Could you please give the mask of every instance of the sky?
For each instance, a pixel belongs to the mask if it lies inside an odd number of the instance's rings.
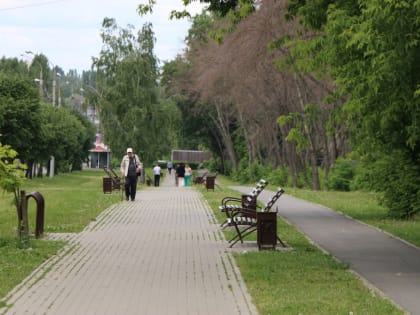
[[[30,63],[33,54],[24,53],[29,51],[35,54],[44,54],[49,60],[52,66],[58,65],[66,72],[71,69],[75,69],[80,73],[84,70],[90,70],[92,57],[98,57],[102,46],[100,36],[101,24],[105,17],[114,18],[119,26],[124,28],[129,24],[134,25],[138,31],[146,21],[152,23],[156,39],[155,54],[161,62],[174,59],[185,47],[184,41],[191,23],[187,20],[169,20],[170,11],[183,9],[182,0],[157,0],[152,15],[140,17],[136,10],[140,3],[147,4],[148,0],[0,0],[0,57],[12,58],[16,57]],[[203,7],[198,1],[187,7],[191,14],[199,13]]]

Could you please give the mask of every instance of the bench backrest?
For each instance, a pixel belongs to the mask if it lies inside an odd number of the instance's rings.
[[[275,203],[280,197],[284,192],[283,188],[279,187],[277,191],[271,198],[267,203],[263,209],[260,211],[264,212],[268,212],[272,210],[271,209]]]
[[[260,180],[256,186],[250,193],[244,196],[244,205],[245,207],[254,203],[255,203],[258,196],[264,189],[268,184],[268,182],[263,179],[260,179]]]

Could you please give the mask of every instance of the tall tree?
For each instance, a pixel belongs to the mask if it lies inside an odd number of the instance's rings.
[[[221,43],[214,41],[212,34],[231,22],[206,14],[202,14],[193,18],[193,25],[187,38],[188,46],[185,56],[184,77],[167,81],[173,86],[179,86],[177,91],[196,101],[195,111],[208,115],[213,114],[213,125],[223,143],[223,151],[235,169],[239,160],[245,159],[249,165],[256,161],[273,166],[288,166],[292,172],[293,182],[297,184],[298,173],[307,172],[306,165],[311,165],[312,182],[317,190],[320,186],[318,175],[319,157],[324,157],[326,170],[330,165],[329,155],[345,152],[343,146],[339,147],[327,133],[326,123],[331,117],[335,103],[328,104],[322,100],[332,90],[329,79],[320,80],[310,73],[306,74],[291,71],[277,60],[290,56],[288,49],[277,45],[274,39],[291,38],[300,28],[296,22],[287,22],[284,17],[286,12],[284,1],[270,1],[266,0],[253,15],[242,19],[230,33],[225,33]],[[296,138],[288,137],[289,132],[298,130],[294,124],[301,123],[305,141],[300,143],[300,151],[296,153]],[[294,121],[279,128],[277,121],[278,115],[287,115],[292,112],[299,114]],[[304,111],[315,106],[317,110]]]
[[[0,73],[0,133],[2,136],[2,142],[14,148],[19,154],[19,158],[27,163],[29,168],[39,152],[37,147],[39,136],[39,131],[41,122],[39,108],[39,92],[29,80]]]
[[[420,66],[418,62],[420,55],[420,0],[405,1],[375,0],[363,2],[354,0],[340,1],[318,1],[314,2],[294,0],[290,2],[289,10],[290,16],[298,16],[305,25],[317,31],[319,35],[309,40],[293,43],[295,56],[306,63],[304,68],[327,72],[334,78],[338,88],[337,95],[347,100],[344,109],[346,120],[351,128],[354,147],[373,170],[374,186],[384,192],[386,205],[397,215],[408,216],[420,211],[420,128],[419,124],[420,114]]]
[[[176,106],[172,103],[161,102],[159,98],[157,60],[153,52],[155,39],[151,24],[146,24],[134,35],[134,28],[130,25],[126,28],[119,28],[114,19],[106,18],[103,22],[103,27],[101,35],[104,45],[98,58],[95,59],[93,65],[96,71],[97,89],[100,95],[99,104],[101,111],[101,119],[106,141],[115,153],[122,154],[127,146],[133,147],[141,156],[142,160],[151,162],[169,154],[171,147],[170,126],[177,125],[170,122],[177,118],[170,115],[174,110],[168,110],[168,106]]]

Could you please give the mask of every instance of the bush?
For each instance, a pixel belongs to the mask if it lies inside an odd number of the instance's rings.
[[[276,186],[286,186],[288,182],[289,175],[288,174],[288,168],[278,167],[277,168],[271,171],[267,176],[267,178],[266,178],[269,183]]]
[[[381,167],[374,168],[378,171],[376,178],[377,180],[377,185],[376,189],[383,192],[383,196],[381,200],[382,204],[389,208],[390,214],[391,216],[401,218],[409,218],[420,212],[420,166],[414,163],[408,158],[398,153],[391,156],[388,156],[380,163]]]
[[[271,174],[272,170],[270,166],[265,166],[261,164],[256,160],[251,163],[251,165],[248,164],[248,160],[245,158],[240,161],[238,165],[238,169],[236,170],[232,176],[234,180],[238,181],[242,183],[258,182],[261,178],[268,179],[269,175]]]
[[[344,191],[350,191],[350,183],[354,176],[354,161],[340,157],[336,160],[334,167],[329,175],[328,182],[328,188],[333,190]]]

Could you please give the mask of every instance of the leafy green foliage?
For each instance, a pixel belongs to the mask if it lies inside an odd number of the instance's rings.
[[[0,187],[5,191],[10,193],[14,193],[14,201],[15,205],[18,205],[19,189],[24,182],[24,173],[25,165],[21,164],[17,157],[17,152],[8,145],[2,145],[0,142]]]
[[[51,155],[55,157],[58,169],[62,172],[67,172],[73,169],[79,168],[88,155],[88,150],[93,142],[95,135],[95,130],[92,124],[79,114],[73,114],[65,108],[61,108],[53,107],[48,104],[41,105],[41,113],[43,123],[41,127],[41,137],[38,141],[40,156],[43,161],[48,160]]]
[[[344,191],[350,191],[350,186],[351,180],[353,179],[354,173],[354,167],[353,165],[354,161],[340,157],[336,161],[334,166],[331,171],[328,178],[328,188],[333,190]]]
[[[420,178],[420,134],[419,130],[420,108],[418,104],[418,94],[420,78],[420,70],[418,60],[420,49],[420,35],[418,31],[420,24],[420,1],[387,1],[375,0],[366,2],[337,0],[305,1],[294,0],[289,3],[289,16],[297,15],[305,25],[320,33],[312,39],[295,41],[290,44],[292,56],[301,70],[323,72],[333,77],[337,85],[337,94],[347,100],[343,109],[346,124],[350,127],[354,150],[358,151],[362,160],[371,159],[369,164],[373,165],[377,189],[385,193],[384,201],[394,215],[409,216],[420,210],[414,201],[418,198],[418,183],[416,178]],[[386,180],[380,179],[383,174],[388,175]]]
[[[0,132],[2,135],[2,142],[11,146],[18,152],[21,159],[26,160],[30,158],[36,149],[40,126],[39,98],[38,91],[30,82],[28,78],[20,78],[16,76],[7,75],[0,73]]]
[[[380,160],[376,161],[373,168],[373,174],[375,179],[372,184],[375,189],[383,192],[382,203],[390,209],[390,214],[395,217],[409,218],[420,212],[420,166],[411,164],[411,158],[404,156],[404,152],[394,152],[393,156],[385,156]]]
[[[101,111],[101,120],[107,142],[115,154],[122,156],[126,148],[132,146],[143,162],[151,162],[168,155],[171,148],[171,142],[167,140],[172,138],[172,133],[180,118],[174,103],[170,101],[161,99],[158,87],[158,71],[157,60],[153,53],[155,39],[151,24],[144,24],[142,29],[135,35],[133,26],[128,25],[127,28],[120,28],[114,19],[105,18],[103,22],[103,27],[101,35],[104,45],[99,57],[94,61],[94,65],[97,69],[97,80],[98,88],[102,93],[98,100]]]

